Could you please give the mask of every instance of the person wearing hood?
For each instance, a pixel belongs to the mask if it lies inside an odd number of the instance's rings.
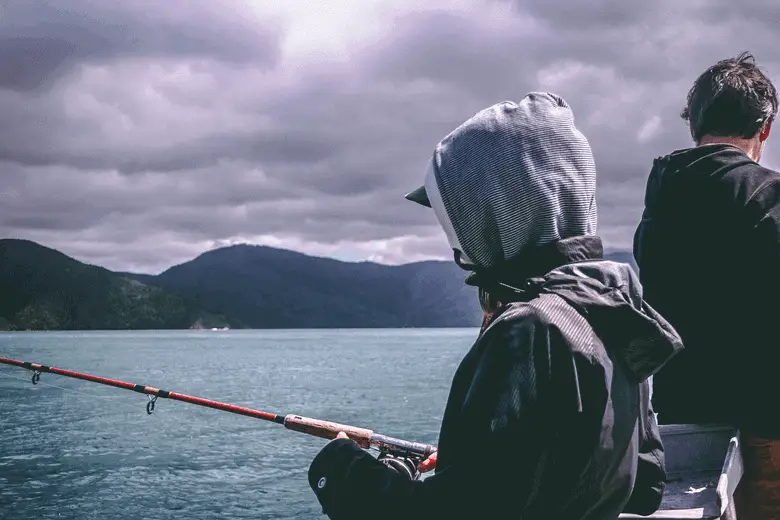
[[[602,242],[596,234],[596,169],[588,141],[575,125],[572,110],[560,96],[533,91],[518,102],[502,102],[479,111],[436,145],[422,186],[406,197],[432,209],[451,246],[455,262],[470,273],[468,283],[477,287],[490,315],[473,345],[455,372],[441,426],[434,474],[420,481],[417,468],[399,465],[399,460],[377,459],[343,435],[327,444],[310,464],[308,480],[325,514],[334,520],[521,518],[525,520],[610,520],[625,512],[647,515],[659,509],[666,477],[663,447],[650,403],[648,379],[683,347],[675,330],[643,301],[641,286],[629,265],[604,260]]]
[[[759,164],[778,109],[778,93],[770,80],[756,65],[753,56],[745,52],[736,58],[719,61],[701,74],[690,89],[682,116],[688,123],[695,146],[678,150],[654,160],[647,183],[643,214],[634,236],[634,254],[647,301],[675,326],[687,347],[654,377],[654,403],[660,423],[728,424],[740,429],[742,452],[747,466],[735,499],[739,518],[780,518],[780,417],[776,405],[780,395],[780,352],[777,333],[780,303],[780,174]]]

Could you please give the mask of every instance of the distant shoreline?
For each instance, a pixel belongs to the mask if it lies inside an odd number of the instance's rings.
[[[114,332],[174,332],[213,333],[218,332],[222,333],[239,332],[282,331],[357,331],[384,330],[441,330],[478,329],[481,327],[477,326],[423,326],[401,327],[309,327],[289,328],[285,327],[273,328],[240,328],[223,330],[174,328],[164,329],[47,329],[25,330],[0,330],[0,334],[43,333],[52,333],[71,332],[86,333],[93,332],[97,333]]]
[[[391,266],[367,262],[344,262],[266,246],[234,245],[209,251],[187,262],[172,267],[155,276],[112,271],[99,266],[85,264],[56,250],[28,240],[0,239],[0,330],[9,332],[183,330],[357,330],[448,329],[480,327],[483,317],[476,288],[465,283],[467,272],[451,261],[427,261]],[[633,264],[631,252],[606,253],[604,259]]]

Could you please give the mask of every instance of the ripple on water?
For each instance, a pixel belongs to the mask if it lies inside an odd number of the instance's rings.
[[[0,458],[0,460],[11,461],[28,461],[40,459],[47,459],[52,458],[52,455],[31,453],[29,454],[5,455]]]
[[[23,381],[0,380],[0,517],[69,520],[115,519],[196,520],[299,520],[324,517],[307,481],[309,463],[326,441],[286,430],[279,425],[160,399],[152,416],[145,413],[146,399],[137,394],[45,374],[41,381],[81,392],[80,394]],[[215,337],[185,332],[10,334],[14,341],[2,346],[6,355],[226,401],[250,407],[350,423],[409,440],[435,442],[452,375],[460,358],[470,347],[476,331],[240,331]],[[0,366],[0,373],[18,374],[18,369]],[[415,359],[436,360],[425,364],[415,363]],[[218,347],[220,356],[208,355]]]

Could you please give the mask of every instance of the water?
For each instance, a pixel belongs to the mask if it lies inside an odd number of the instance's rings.
[[[310,462],[327,441],[290,431],[271,423],[168,400],[158,399],[153,416],[145,413],[145,395],[45,373],[36,387],[30,381],[31,372],[0,364],[0,519],[32,518],[41,519],[297,519],[324,518],[306,479]],[[435,444],[452,375],[476,336],[475,329],[410,330],[94,332],[90,333],[0,333],[0,355],[163,388],[279,413],[293,413],[371,428],[380,433]]]

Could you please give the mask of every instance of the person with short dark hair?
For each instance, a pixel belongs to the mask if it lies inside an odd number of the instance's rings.
[[[736,498],[740,520],[754,518],[780,518],[780,376],[780,339],[777,326],[780,321],[780,174],[759,164],[778,109],[778,91],[748,52],[718,62],[699,75],[691,88],[681,117],[688,122],[695,147],[675,151],[654,161],[647,183],[644,211],[634,237],[634,254],[647,301],[669,320],[682,337],[686,348],[654,376],[654,405],[660,423],[726,423],[739,428],[746,471]]]
[[[596,168],[588,141],[575,125],[571,107],[557,94],[534,92],[517,102],[501,102],[478,112],[439,142],[428,162],[424,185],[406,196],[432,210],[450,244],[456,264],[471,272],[467,282],[476,288],[487,316],[479,335],[455,372],[440,429],[435,475],[418,481],[414,465],[404,471],[403,460],[373,457],[344,435],[326,445],[311,463],[308,480],[325,513],[333,520],[435,519],[614,520],[623,512],[647,515],[660,508],[666,478],[664,450],[650,402],[649,378],[683,347],[675,330],[643,301],[641,288],[629,264],[604,260],[602,241],[597,235]]]

